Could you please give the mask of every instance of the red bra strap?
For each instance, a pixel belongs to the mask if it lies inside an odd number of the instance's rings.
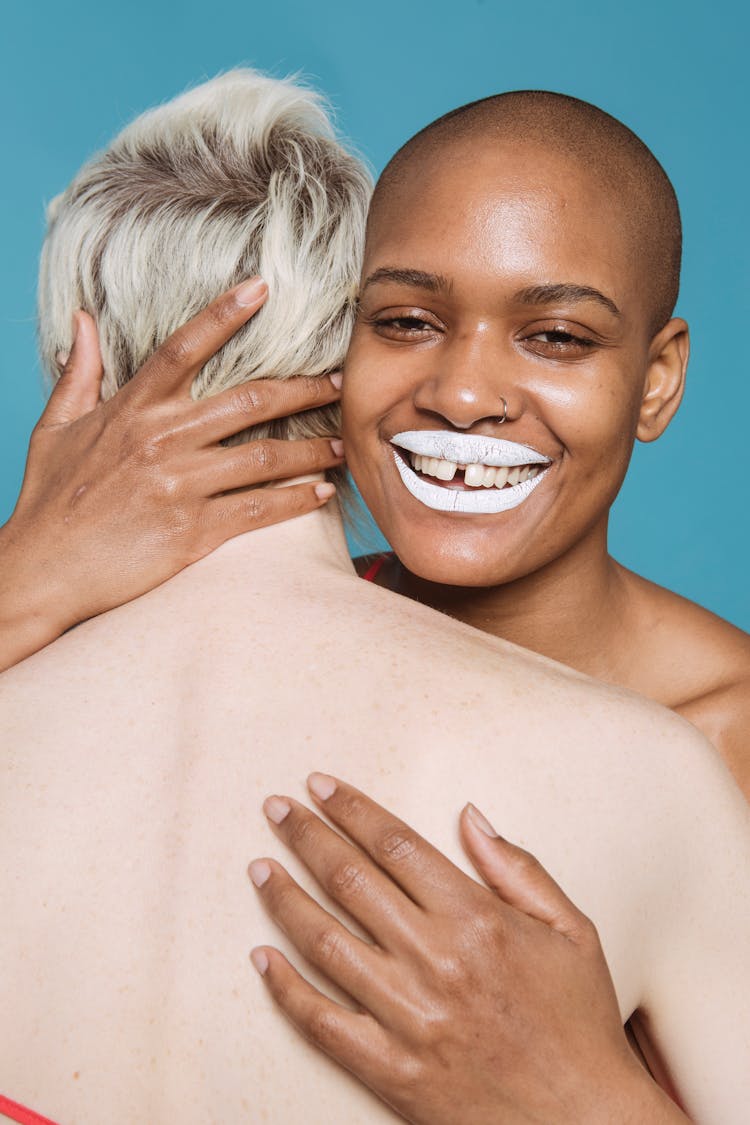
[[[50,1119],[24,1107],[23,1106],[0,1094],[0,1116],[4,1115],[20,1125],[56,1125]]]
[[[374,562],[362,576],[363,581],[373,582],[384,565],[388,557],[387,555],[382,555],[374,561]]]

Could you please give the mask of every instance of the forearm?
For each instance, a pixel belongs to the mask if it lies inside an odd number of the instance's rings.
[[[0,529],[0,671],[3,671],[43,648],[54,640],[74,622],[64,619],[59,597],[54,593],[58,581],[52,571],[46,574],[37,571],[26,557],[9,523]]]

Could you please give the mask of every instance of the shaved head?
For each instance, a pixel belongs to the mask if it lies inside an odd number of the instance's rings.
[[[647,146],[625,125],[593,105],[565,95],[543,91],[519,91],[497,95],[463,106],[441,117],[416,134],[395,154],[380,177],[373,199],[368,227],[372,231],[394,195],[418,188],[445,166],[455,169],[459,148],[463,155],[460,165],[471,175],[471,164],[466,162],[466,147],[476,144],[485,150],[497,142],[553,154],[573,164],[583,177],[604,192],[613,218],[626,236],[631,260],[638,272],[638,281],[646,296],[649,330],[652,334],[664,326],[672,314],[678,296],[682,242],[680,214],[675,192],[667,175]]]

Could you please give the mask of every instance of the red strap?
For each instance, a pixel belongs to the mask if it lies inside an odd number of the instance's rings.
[[[4,1115],[20,1125],[56,1125],[50,1119],[24,1107],[23,1106],[0,1094],[0,1115]]]
[[[374,562],[362,576],[362,579],[369,582],[373,582],[379,573],[386,561],[388,557],[387,555],[382,555]]]

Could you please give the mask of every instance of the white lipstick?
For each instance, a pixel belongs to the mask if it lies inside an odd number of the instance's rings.
[[[460,464],[482,464],[492,467],[509,467],[531,464],[550,464],[549,458],[530,447],[506,440],[486,436],[465,434],[442,430],[438,431],[419,430],[396,434],[390,439],[392,444],[413,453]]]
[[[505,440],[443,431],[415,431],[397,434],[391,439],[396,467],[407,490],[419,501],[432,510],[472,514],[496,514],[513,509],[523,503],[542,480],[544,472],[517,485],[500,488],[452,489],[433,484],[423,476],[418,475],[401,455],[398,447],[418,455],[463,465],[480,464],[498,468],[532,464],[546,466],[551,463],[550,459],[529,447]]]

